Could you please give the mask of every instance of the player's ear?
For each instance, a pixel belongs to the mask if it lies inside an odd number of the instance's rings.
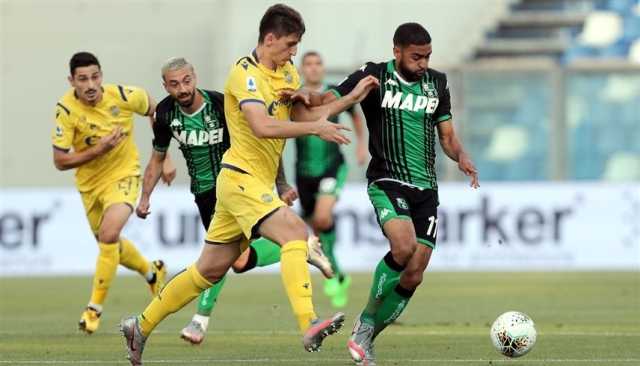
[[[396,60],[400,60],[401,58],[402,49],[398,46],[394,46],[393,49],[393,53]]]
[[[68,80],[70,84],[73,88],[74,85],[73,84],[74,78],[73,80],[73,75],[69,75],[68,78]]]

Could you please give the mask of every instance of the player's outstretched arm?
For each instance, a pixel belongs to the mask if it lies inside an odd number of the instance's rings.
[[[356,160],[359,165],[362,165],[366,163],[368,156],[368,150],[363,117],[359,112],[352,108],[351,114],[354,130],[356,137]]]
[[[143,180],[143,186],[141,198],[136,209],[136,215],[141,218],[145,219],[150,213],[150,197],[162,174],[163,168],[167,154],[165,152],[161,152],[154,149],[145,170]]]
[[[296,122],[276,120],[268,115],[264,104],[260,103],[244,103],[241,107],[243,114],[255,136],[259,138],[292,138],[309,135],[315,135],[326,141],[334,142],[340,144],[347,144],[351,142],[342,132],[342,130],[351,131],[347,127],[327,121],[328,114],[321,115],[318,119],[313,122]]]
[[[328,114],[328,116],[334,116],[341,113],[364,99],[370,91],[379,86],[379,80],[373,76],[369,75],[361,79],[353,89],[346,95],[339,99],[331,92],[325,93],[322,98],[322,105],[318,106],[308,106],[303,103],[295,103],[292,112],[292,119],[296,121],[312,121],[317,119],[324,114]]]
[[[298,199],[298,195],[297,190],[288,183],[286,177],[283,164],[282,157],[279,161],[278,172],[276,178],[276,187],[278,194],[283,202],[290,206]]]
[[[122,131],[122,127],[118,127],[110,134],[101,138],[97,145],[79,152],[72,152],[59,149],[54,146],[53,153],[54,166],[59,170],[66,170],[78,167],[94,159],[107,153],[121,142],[126,136]]]
[[[455,132],[451,119],[441,122],[437,126],[438,134],[441,147],[447,156],[458,163],[458,167],[463,173],[471,178],[471,187],[475,188],[479,188],[478,172],[470,158],[464,149]]]

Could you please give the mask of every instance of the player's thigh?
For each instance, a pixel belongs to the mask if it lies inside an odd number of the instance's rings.
[[[307,229],[303,220],[289,207],[285,205],[280,207],[275,211],[268,215],[263,221],[259,223],[258,232],[261,236],[265,237],[275,242],[281,246],[291,241],[298,240],[302,240],[306,241],[308,237]]]
[[[219,207],[221,207],[232,216],[233,216],[240,228],[244,236],[248,239],[254,238],[258,236],[259,229],[265,221],[277,211],[287,206],[273,191],[273,186],[264,183],[258,179],[248,174],[241,173],[227,169],[222,169],[218,178],[217,185],[217,194],[218,204],[216,208],[216,214]],[[283,225],[282,230],[286,232],[290,230],[286,222],[282,222]],[[289,209],[287,212],[294,212]]]
[[[334,195],[326,194],[321,194],[316,198],[316,202],[313,215],[312,222],[314,229],[319,230],[325,230],[330,228],[333,224],[333,211],[338,198]]]
[[[98,237],[101,242],[115,242],[119,240],[119,235],[130,216],[133,211],[139,193],[140,177],[126,177],[108,186],[102,191],[100,198],[101,204],[104,209],[102,216]]]
[[[239,239],[233,242],[223,243],[205,243],[200,256],[196,262],[196,268],[202,275],[210,281],[214,282],[220,279],[226,274],[228,270],[238,257],[240,255],[242,240]]]
[[[418,243],[433,249],[435,248],[437,240],[438,228],[438,214],[437,210],[438,204],[438,193],[432,190],[414,191],[411,203],[411,216],[415,229]]]

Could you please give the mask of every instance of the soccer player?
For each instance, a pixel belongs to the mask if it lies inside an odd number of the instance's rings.
[[[334,307],[339,308],[346,306],[348,299],[348,289],[352,280],[340,268],[336,259],[334,248],[336,238],[334,217],[333,210],[347,177],[347,166],[343,155],[338,144],[325,141],[316,136],[311,135],[296,138],[296,185],[298,189],[302,211],[302,217],[308,222],[319,237],[324,252],[330,260],[335,276],[324,281],[324,293],[331,298],[331,302]],[[324,83],[324,65],[320,54],[315,51],[309,51],[303,55],[301,63],[301,70],[304,81],[303,87],[312,92],[322,94],[334,87]],[[356,156],[359,164],[364,164],[368,156],[362,117],[353,107],[347,110],[352,120],[356,137]],[[334,117],[329,120],[338,123],[338,118]]]
[[[130,360],[133,365],[139,365],[146,340],[154,328],[168,315],[178,310],[205,290],[221,280],[251,238],[257,236],[267,237],[281,246],[281,266],[282,280],[303,336],[304,349],[311,352],[319,349],[325,337],[336,332],[344,322],[344,314],[338,313],[322,322],[316,315],[312,301],[311,281],[307,264],[307,229],[305,223],[283,202],[273,194],[273,187],[279,163],[286,138],[315,134],[328,141],[348,144],[348,138],[340,131],[347,128],[326,120],[328,116],[341,112],[362,98],[376,84],[373,77],[358,84],[350,94],[324,108],[325,114],[314,122],[290,122],[289,117],[292,103],[301,100],[311,103],[311,96],[299,91],[299,75],[290,60],[295,54],[305,28],[300,13],[285,5],[277,4],[268,9],[260,22],[258,44],[251,54],[240,59],[232,68],[225,86],[224,109],[232,144],[223,157],[216,185],[217,202],[213,219],[209,227],[202,253],[196,263],[174,277],[154,299],[141,315],[124,319],[121,325]]]
[[[224,95],[217,92],[197,88],[197,77],[193,66],[183,58],[170,58],[163,66],[161,71],[164,89],[170,94],[157,105],[153,127],[154,137],[152,154],[145,171],[141,198],[135,213],[144,220],[150,213],[150,197],[161,176],[163,163],[172,137],[177,140],[186,162],[191,182],[191,188],[205,231],[209,226],[216,202],[215,180],[220,170],[220,163],[223,155],[229,147],[229,137],[224,111]],[[202,343],[209,322],[209,318],[226,278],[226,276],[212,287],[201,293],[197,303],[197,312],[190,323],[181,331],[181,337],[194,344]],[[243,273],[255,267],[260,267],[280,262],[280,247],[266,238],[259,238],[251,243],[250,247],[233,265],[234,272]],[[326,276],[331,276],[331,264],[321,251],[317,238],[308,241],[309,251],[308,262],[320,268]],[[290,206],[297,197],[296,190],[286,183],[283,169],[279,169],[276,187],[281,199]]]
[[[367,171],[368,193],[383,232],[390,242],[390,250],[376,267],[368,302],[355,324],[348,346],[352,358],[358,364],[370,366],[375,364],[373,340],[403,312],[415,290],[420,284],[436,242],[438,225],[437,208],[439,204],[435,166],[435,131],[437,131],[441,147],[447,156],[458,164],[459,169],[470,178],[472,188],[478,188],[478,172],[454,132],[450,107],[450,97],[446,75],[428,67],[432,51],[431,38],[428,32],[418,23],[408,23],[398,26],[393,38],[394,59],[380,63],[367,63],[323,97],[324,104],[349,94],[361,79],[373,76],[379,80],[379,86],[361,102],[369,130],[369,147],[372,158]],[[308,118],[307,110],[295,108],[295,118]]]
[[[98,242],[99,249],[90,300],[80,319],[79,328],[89,334],[97,331],[106,296],[119,264],[138,273],[144,277],[153,294],[157,294],[164,283],[166,268],[161,260],[149,262],[141,255],[132,242],[121,235],[121,231],[132,212],[138,196],[140,178],[138,152],[133,138],[134,114],[150,116],[155,108],[155,103],[142,88],[101,83],[103,76],[99,61],[92,53],[80,52],[73,55],[69,63],[70,71],[69,81],[72,87],[57,103],[55,114],[55,126],[52,133],[54,165],[60,170],[76,169],[75,179],[91,229]],[[169,159],[165,168],[166,175],[176,175]]]

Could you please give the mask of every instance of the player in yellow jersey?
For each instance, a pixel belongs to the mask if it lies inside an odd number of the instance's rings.
[[[204,248],[196,263],[174,277],[144,311],[140,316],[123,319],[121,326],[132,365],[141,365],[145,342],[152,330],[168,315],[178,310],[221,279],[252,237],[263,236],[281,245],[281,265],[282,279],[300,329],[303,333],[303,344],[306,351],[317,351],[325,337],[336,332],[344,322],[344,314],[338,313],[328,320],[320,321],[316,316],[312,302],[311,281],[307,264],[307,229],[303,220],[274,193],[274,184],[279,163],[286,138],[290,138],[314,134],[325,140],[342,144],[350,141],[342,133],[345,127],[326,120],[329,115],[341,112],[364,97],[375,84],[374,78],[365,79],[345,99],[341,98],[322,108],[324,114],[314,122],[291,122],[289,116],[293,103],[300,100],[311,104],[312,96],[298,90],[300,86],[299,77],[291,61],[305,28],[300,14],[290,7],[279,4],[268,8],[260,23],[260,31],[257,48],[249,55],[242,58],[233,66],[225,86],[224,110],[232,143],[222,159],[222,168],[217,178],[216,193],[218,198],[213,219],[209,227]]]
[[[102,83],[102,72],[98,59],[89,52],[78,52],[71,58],[69,81],[72,87],[57,103],[55,114],[55,126],[52,133],[54,165],[60,170],[76,169],[75,178],[91,229],[98,242],[99,250],[90,301],[80,318],[79,328],[89,334],[97,330],[104,301],[119,264],[144,276],[153,294],[158,293],[164,282],[166,271],[163,261],[157,260],[149,263],[138,251],[132,242],[121,236],[121,231],[132,212],[138,196],[140,181],[140,169],[138,151],[133,138],[134,115],[151,116],[155,109],[155,103],[142,88]],[[165,181],[169,182],[175,175],[175,169],[170,161],[165,166]]]

